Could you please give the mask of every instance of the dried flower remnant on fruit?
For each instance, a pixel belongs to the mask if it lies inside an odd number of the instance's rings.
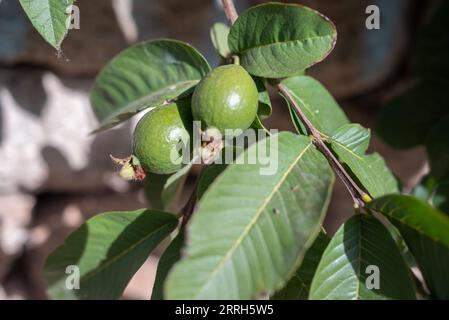
[[[146,175],[144,170],[140,164],[140,162],[136,157],[132,155],[126,158],[122,159],[114,157],[111,154],[110,157],[115,164],[121,166],[120,173],[119,173],[122,178],[126,180],[134,180],[139,181],[144,180]]]

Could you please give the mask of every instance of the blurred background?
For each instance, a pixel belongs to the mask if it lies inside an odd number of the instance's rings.
[[[80,9],[80,30],[71,30],[59,53],[50,47],[34,30],[22,10],[17,0],[0,0],[0,299],[46,299],[46,294],[41,269],[47,255],[64,240],[68,233],[92,215],[110,210],[131,210],[147,206],[142,185],[121,180],[108,154],[123,157],[130,154],[132,129],[136,122],[136,118],[114,129],[94,136],[88,134],[98,125],[89,105],[89,92],[96,74],[114,55],[135,42],[148,39],[165,37],[179,39],[190,43],[204,53],[213,66],[218,62],[209,38],[209,27],[216,21],[227,21],[218,0],[77,0],[76,4]],[[310,70],[310,74],[322,81],[338,100],[352,121],[374,129],[376,116],[384,103],[404,90],[413,80],[410,69],[410,54],[417,32],[438,1],[401,0],[305,0],[296,3],[305,4],[322,12],[336,23],[338,34],[337,47],[326,60]],[[407,192],[427,171],[426,155],[422,147],[403,151],[394,150],[377,138],[374,130],[370,150],[380,152]],[[160,250],[156,250],[132,280],[123,298],[149,299]],[[326,222],[327,230],[332,234],[342,221],[351,214],[351,201],[343,186],[337,183]],[[269,128],[291,130],[289,114],[279,98],[273,95],[273,116],[265,122]],[[380,10],[380,30],[367,30],[365,8],[370,5],[377,5]],[[263,1],[237,0],[236,5],[239,11]],[[194,181],[194,171],[188,182]]]

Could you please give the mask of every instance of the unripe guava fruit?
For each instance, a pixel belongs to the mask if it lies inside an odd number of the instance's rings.
[[[246,70],[240,66],[236,65],[225,65],[212,70],[207,76],[202,79],[195,89],[192,98],[192,113],[195,120],[201,121],[203,128],[209,128],[214,127],[224,134],[226,129],[247,129],[251,125],[255,118],[258,106],[258,93],[257,88],[253,80]]]
[[[183,156],[182,151],[178,144],[183,143],[188,146],[191,135],[192,121],[191,110],[189,101],[185,100],[181,101],[157,108],[144,115],[135,128],[133,140],[133,154],[137,157],[145,171],[160,174],[168,174],[178,171],[183,165],[180,160]]]

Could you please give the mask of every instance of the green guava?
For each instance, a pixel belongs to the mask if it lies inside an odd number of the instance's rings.
[[[192,117],[191,113],[190,102],[186,100],[182,100],[175,103],[160,107],[158,107],[144,115],[135,128],[133,140],[133,153],[137,158],[145,171],[160,174],[168,174],[178,171],[183,165],[181,160],[189,148],[192,128]],[[181,148],[181,143],[186,148]]]
[[[195,89],[192,98],[192,109],[193,119],[201,121],[202,128],[216,128],[225,135],[225,129],[245,129],[249,128],[256,116],[258,105],[258,93],[256,85],[251,77],[243,67],[236,65],[225,65],[212,70],[207,76],[202,79]]]

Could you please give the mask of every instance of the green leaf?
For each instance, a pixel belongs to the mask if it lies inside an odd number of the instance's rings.
[[[349,300],[405,299],[416,299],[414,285],[410,273],[403,259],[395,242],[385,227],[373,217],[367,215],[357,214],[352,217],[342,225],[331,240],[322,257],[312,282],[310,294],[310,299]],[[376,271],[369,270],[369,266],[378,267],[378,288],[370,286],[377,283],[372,280],[376,275]]]
[[[228,41],[229,27],[226,25],[222,23],[215,23],[212,27],[210,31],[210,34],[211,40],[215,49],[217,53],[221,58],[226,59],[231,53],[231,52],[228,45]]]
[[[175,265],[166,282],[165,291],[167,299],[249,299],[269,295],[281,288],[297,269],[306,251],[310,247],[318,233],[330,199],[334,176],[325,158],[316,150],[308,137],[294,135],[285,131],[250,146],[240,157],[246,157],[259,148],[263,148],[265,143],[277,151],[277,169],[271,175],[261,174],[260,169],[267,166],[259,162],[255,164],[240,164],[230,165],[211,186],[199,203],[199,208],[187,228],[187,244],[184,258]]]
[[[428,80],[421,81],[407,91],[403,94],[397,97],[387,104],[380,114],[378,122],[377,132],[387,143],[396,148],[410,148],[424,143],[429,132],[441,118],[449,113],[449,86],[448,82],[436,79]]]
[[[370,130],[365,128],[358,124],[351,123],[344,125],[335,131],[331,139],[341,145],[343,145],[354,153],[358,155],[364,155],[368,148],[370,140]]]
[[[223,171],[227,168],[227,164],[214,164],[209,166],[204,170],[204,171],[199,180],[197,188],[197,193],[198,199],[201,199],[204,194],[210,186]]]
[[[308,250],[305,255],[300,267],[284,288],[275,294],[272,298],[272,300],[307,300],[309,295],[310,286],[315,273],[321,258],[330,240],[328,236],[324,232],[320,232],[313,244]]]
[[[443,120],[439,121],[431,131],[430,131],[426,140],[426,146],[431,168],[431,174],[439,179],[449,179],[449,116],[446,116]]]
[[[335,45],[337,33],[334,25],[329,19],[318,12],[306,7],[294,4],[267,3],[250,8],[239,17],[231,28],[228,40],[231,51],[240,54],[242,66],[254,75],[269,78],[280,78],[295,75],[299,72],[321,61],[331,52]]]
[[[284,99],[288,107],[289,113],[293,124],[298,134],[303,135],[307,135],[307,131],[304,125],[301,121],[299,117],[295,111],[295,109],[285,97],[284,98]]]
[[[320,82],[308,76],[297,76],[282,80],[281,85],[291,94],[293,98],[300,107],[307,117],[318,130],[323,133],[330,136],[338,129],[345,124],[350,122],[333,97]]]
[[[72,10],[73,0],[20,0],[20,4],[29,18],[33,25],[45,40],[55,48],[59,49],[63,40],[67,35],[70,23],[70,18]]]
[[[421,199],[425,201],[435,208],[439,209],[449,215],[449,180],[439,181],[430,175],[423,178],[421,182],[415,187],[412,194],[416,197]]]
[[[449,299],[449,217],[421,200],[410,196],[400,195],[390,195],[375,200],[367,205],[368,208],[383,214],[397,227],[418,264],[426,282],[427,286],[434,297],[441,299]]]
[[[160,258],[158,264],[155,280],[152,292],[151,300],[164,300],[163,291],[164,285],[166,278],[174,264],[181,258],[181,250],[183,246],[184,242],[184,233],[182,230],[172,241],[166,249]]]
[[[398,183],[386,165],[382,157],[376,153],[368,155],[360,155],[361,151],[366,149],[367,143],[367,139],[369,139],[369,132],[357,125],[348,125],[339,129],[336,134],[338,139],[330,139],[331,149],[336,153],[340,161],[346,164],[365,189],[370,193],[372,197],[379,197],[386,194],[398,192]],[[353,135],[351,138],[351,132]]]
[[[264,119],[269,117],[272,113],[272,106],[270,97],[268,92],[266,86],[264,79],[257,77],[253,77],[253,79],[256,85],[258,92],[258,102],[259,100],[258,113],[260,119]]]
[[[189,163],[175,173],[169,176],[164,185],[161,195],[162,202],[164,205],[164,209],[172,212],[176,210],[177,203],[176,203],[179,198],[186,180],[192,167],[193,163]]]
[[[91,95],[91,104],[101,126],[97,131],[103,130],[112,127],[129,118],[138,112],[149,107],[156,107],[164,104],[169,100],[175,99],[187,93],[210,71],[210,67],[205,59],[196,49],[185,43],[173,40],[156,40],[141,43],[125,50],[104,67],[96,79]]]
[[[57,248],[47,259],[44,269],[44,275],[48,285],[48,292],[51,297],[57,299],[116,299],[120,297],[129,281],[145,261],[153,249],[177,227],[177,220],[173,215],[157,211],[141,209],[133,212],[111,212],[98,215],[90,219],[68,237],[63,245]],[[71,273],[67,274],[65,269],[70,266],[78,266],[80,278],[78,290],[67,289],[66,282]]]
[[[262,120],[268,118],[272,113],[272,107],[270,97],[265,84],[264,79],[257,77],[252,77],[257,87],[259,95],[258,98],[259,102],[258,109],[256,117],[251,126],[251,128],[256,129],[260,129],[270,132],[266,128],[262,122]]]

